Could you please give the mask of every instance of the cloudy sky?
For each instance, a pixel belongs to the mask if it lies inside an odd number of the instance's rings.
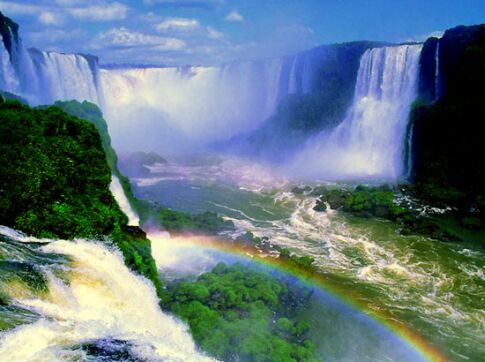
[[[0,1],[0,10],[20,24],[22,36],[26,45],[48,50],[89,53],[99,56],[102,63],[184,64],[216,64],[229,61],[287,54],[321,44],[367,39],[397,42],[423,39],[430,34],[439,34],[442,30],[460,24],[485,23],[485,0],[37,0],[31,1],[19,0],[15,1]]]

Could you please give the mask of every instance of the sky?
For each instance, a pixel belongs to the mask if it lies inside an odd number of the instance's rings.
[[[22,37],[26,46],[45,50],[93,54],[99,56],[102,64],[207,65],[259,58],[282,56],[323,44],[327,44],[358,40],[377,40],[393,42],[420,41],[432,35],[439,35],[449,27],[485,23],[485,0],[234,0],[68,0],[0,1],[0,10],[19,24]]]

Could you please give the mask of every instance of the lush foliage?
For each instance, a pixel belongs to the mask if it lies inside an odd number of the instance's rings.
[[[394,219],[400,216],[405,210],[401,208],[394,203],[394,192],[389,186],[369,187],[359,185],[354,190],[336,189],[328,189],[324,187],[319,187],[312,191],[310,195],[319,196],[315,209],[317,211],[326,211],[327,202],[332,209],[337,209],[342,208],[343,211],[348,212],[361,217],[369,217],[373,216]]]
[[[44,109],[33,109],[15,102],[7,102],[0,105],[0,223],[17,228],[35,236],[67,238],[120,234],[122,225],[126,224],[126,217],[119,209],[109,190],[111,172],[106,162],[99,135],[95,128],[90,124],[77,118],[69,116],[55,106]]]
[[[172,210],[143,200],[136,200],[136,208],[139,214],[141,223],[145,225],[156,226],[161,227],[170,232],[182,234],[185,233],[199,233],[213,235],[226,230],[230,230],[234,228],[233,222],[225,220],[217,214],[212,212],[206,212],[199,214],[192,214],[184,212]]]
[[[115,168],[116,156],[110,145],[105,123],[97,107],[88,103],[68,102],[61,104],[92,120],[97,119],[96,127],[102,131],[103,141],[95,127],[91,123],[69,115],[57,107],[45,107],[38,109],[33,109],[15,102],[0,103],[0,224],[10,226],[35,236],[53,238],[100,237],[109,236],[123,252],[127,265],[152,280],[160,292],[161,286],[154,261],[151,255],[151,246],[144,233],[136,228],[127,227],[127,218],[120,210],[109,189],[112,171],[108,162]],[[104,150],[112,150],[106,154]]]
[[[293,313],[308,300],[309,292],[296,294],[292,293],[286,285],[265,272],[258,272],[239,265],[229,267],[221,263],[210,272],[202,274],[195,282],[180,282],[167,285],[167,298],[163,305],[188,322],[194,338],[203,349],[218,358],[227,361],[314,361],[322,360],[316,356],[313,345],[307,338],[308,326],[305,322],[295,320]]]

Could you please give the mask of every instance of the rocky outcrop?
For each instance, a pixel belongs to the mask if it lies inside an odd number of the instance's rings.
[[[485,119],[485,41],[485,25],[467,27],[460,26],[447,31],[439,41],[439,78],[435,81],[440,84],[439,97],[431,103],[430,94],[434,93],[430,75],[435,74],[432,64],[436,40],[428,40],[425,46],[430,50],[423,52],[420,86],[421,94],[420,101],[415,106],[410,117],[414,125],[412,141],[413,166],[412,179],[416,184],[416,193],[421,198],[432,204],[443,206],[453,206],[459,209],[464,218],[474,217],[475,212],[482,215],[485,211],[485,149],[483,145],[483,123]]]
[[[18,29],[19,25],[9,18],[5,16],[0,12],[0,34],[5,47],[10,54],[10,57],[12,57],[12,50],[14,45],[18,40]]]
[[[298,59],[312,58],[312,65],[311,70],[304,67],[295,73],[296,84],[306,71],[312,73],[312,81],[307,90],[297,88],[290,92],[280,101],[276,113],[268,119],[257,129],[248,133],[238,135],[216,147],[247,156],[268,159],[272,161],[280,161],[291,155],[296,148],[300,146],[312,135],[324,129],[336,127],[344,118],[345,113],[351,104],[361,57],[365,51],[370,48],[384,46],[384,43],[362,41],[347,43],[321,46],[301,53],[292,57]],[[295,62],[297,66],[305,61]],[[292,71],[288,71],[291,77]]]

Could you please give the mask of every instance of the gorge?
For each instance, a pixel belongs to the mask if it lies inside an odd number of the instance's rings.
[[[202,361],[208,360],[253,361],[387,360],[398,361],[480,361],[484,354],[483,265],[484,258],[485,156],[479,131],[484,114],[485,25],[458,27],[423,42],[396,44],[362,41],[322,46],[288,56],[210,66],[103,66],[95,56],[27,49],[20,38],[18,25],[0,13],[0,142],[1,156],[0,201],[0,320],[0,354],[14,361],[43,360]]]

